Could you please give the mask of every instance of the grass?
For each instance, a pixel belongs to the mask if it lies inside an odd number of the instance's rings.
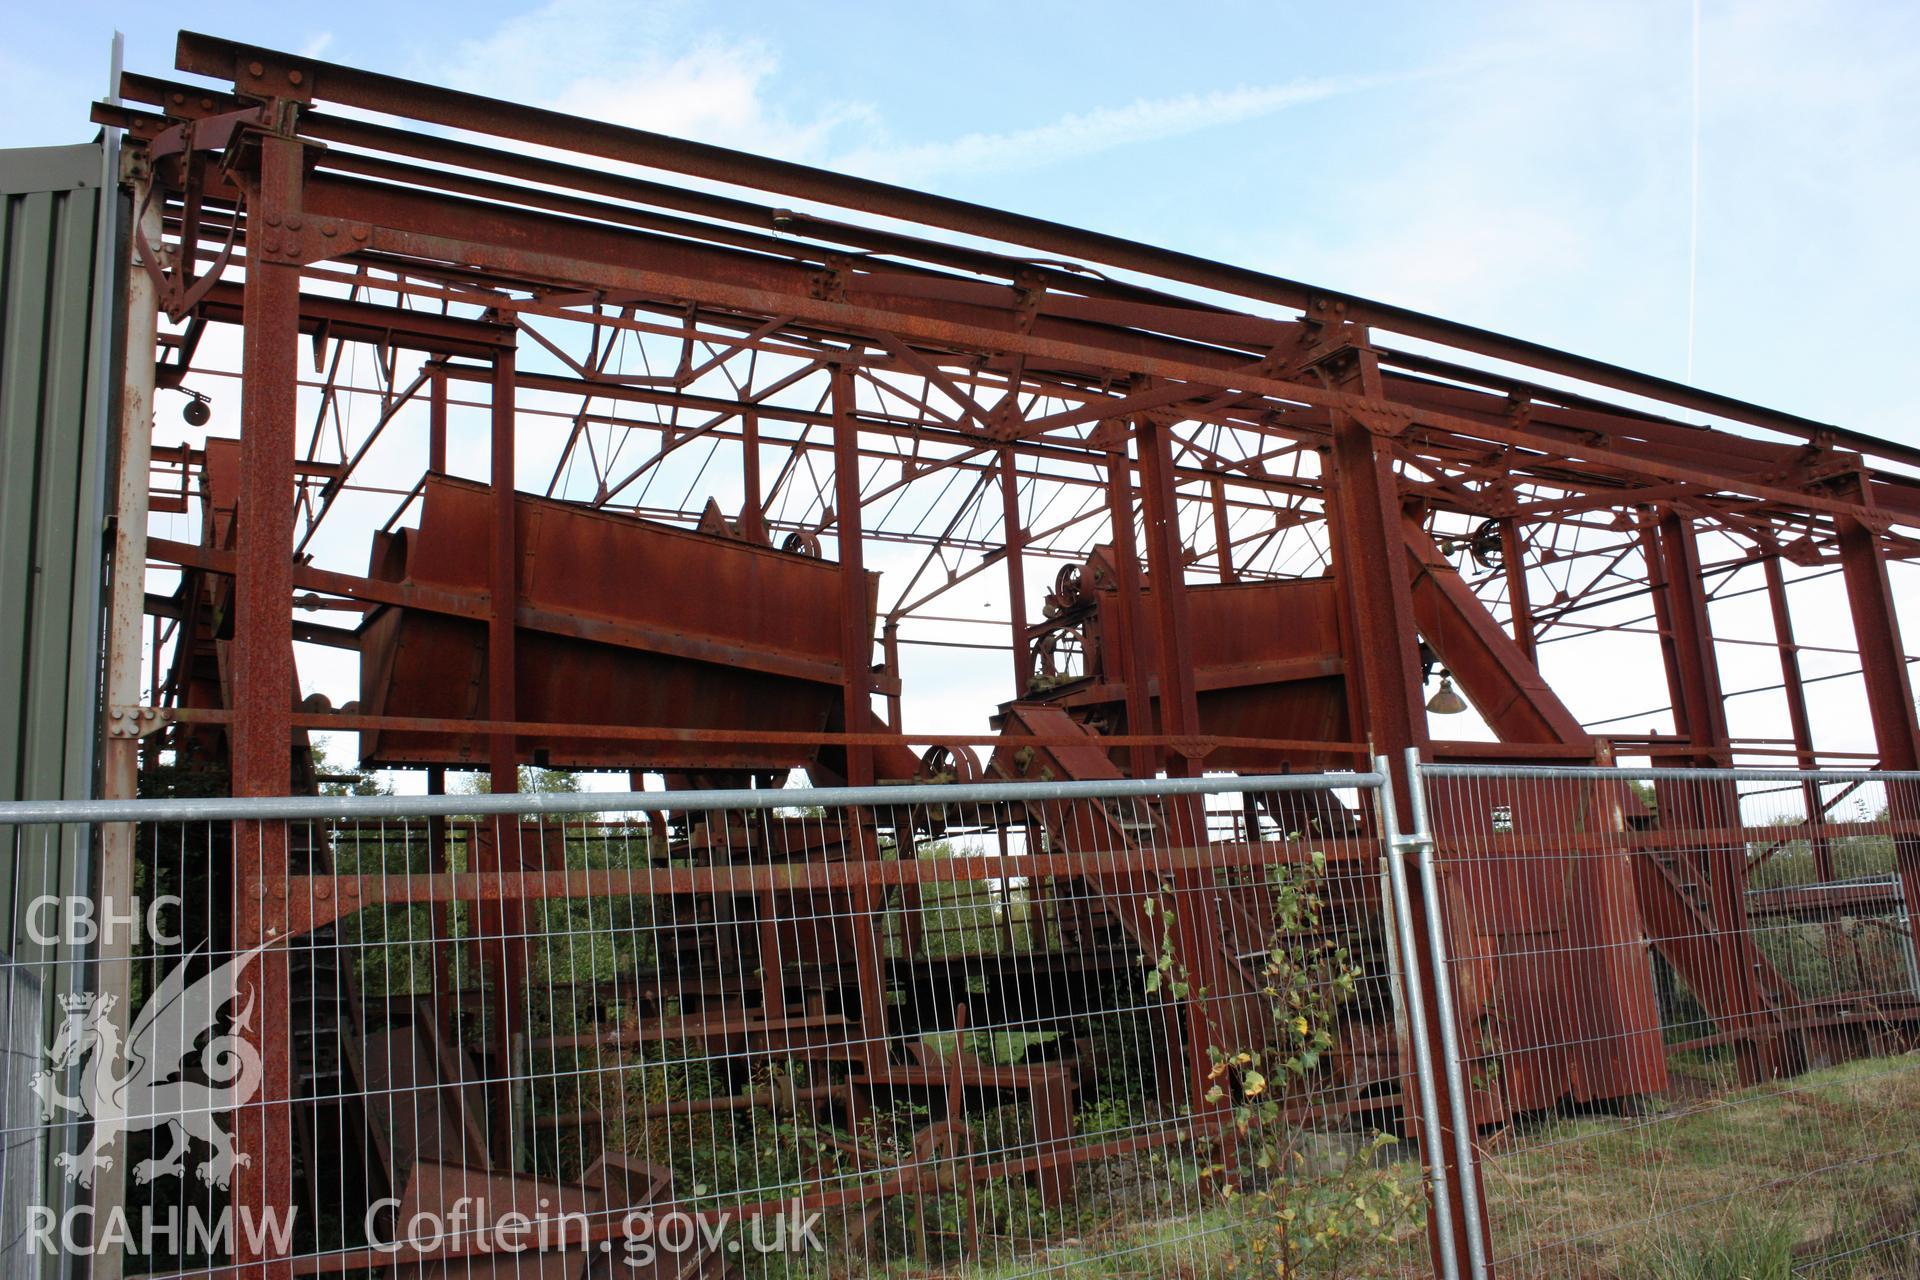
[[[981,1259],[935,1266],[903,1259],[890,1270],[873,1270],[868,1274],[948,1280],[1016,1280],[1023,1277],[1050,1280],[1212,1280],[1275,1275],[1270,1259],[1263,1268],[1248,1247],[1252,1239],[1272,1236],[1274,1207],[1247,1196],[1228,1202],[1201,1189],[1185,1162],[1157,1160],[1137,1170],[1118,1160],[1084,1168],[1079,1184],[1081,1230],[1033,1242],[983,1238]],[[1300,1275],[1359,1280],[1422,1275],[1428,1264],[1423,1213],[1387,1231],[1359,1257],[1349,1257],[1336,1269],[1311,1268]],[[1404,1159],[1382,1165],[1383,1175],[1413,1188],[1421,1175],[1413,1162]]]
[[[1489,1139],[1484,1171],[1498,1274],[1516,1280],[1593,1276],[1597,1280],[1884,1280],[1920,1276],[1920,1054],[1858,1061],[1763,1086],[1717,1092],[1644,1115],[1565,1117]],[[1127,1214],[1047,1247],[983,1247],[984,1259],[931,1272],[921,1265],[898,1272],[960,1280],[1144,1278],[1210,1280],[1253,1274],[1235,1246],[1246,1237],[1248,1205],[1200,1204],[1193,1189],[1150,1212]],[[1341,1277],[1424,1275],[1425,1234],[1414,1225]]]
[[[1640,1274],[1670,1280],[1788,1280],[1794,1274],[1796,1233],[1789,1220],[1741,1205],[1726,1213],[1715,1227],[1706,1230],[1657,1232],[1632,1255],[1632,1269]]]
[[[1022,1277],[1046,1276],[1049,1280],[1104,1280],[1109,1277],[1167,1280],[1231,1275],[1232,1253],[1236,1234],[1235,1210],[1219,1207],[1188,1216],[1138,1225],[1097,1240],[1062,1245],[1035,1253],[945,1273],[971,1280],[1017,1280]]]
[[[1669,1110],[1635,1118],[1574,1118],[1516,1134],[1485,1163],[1485,1183],[1503,1275],[1646,1277],[1669,1280],[1806,1275],[1867,1279],[1920,1274],[1913,1233],[1920,1230],[1920,1054],[1855,1062],[1762,1086],[1713,1094]]]
[[[1693,1051],[1671,1055],[1669,1103],[1635,1116],[1563,1116],[1489,1137],[1482,1163],[1498,1273],[1504,1277],[1597,1277],[1601,1280],[1763,1280],[1797,1275],[1839,1280],[1920,1277],[1920,1054],[1864,1060],[1751,1089],[1734,1088],[1730,1062]],[[855,1253],[870,1259],[899,1258],[895,1274],[993,1280],[1024,1276],[1231,1280],[1250,1271],[1237,1246],[1259,1228],[1253,1204],[1227,1205],[1207,1196],[1165,1153],[1084,1167],[1070,1205],[1043,1207],[1019,1179],[982,1186],[982,1257],[969,1263],[912,1261],[904,1222],[887,1226],[888,1247]],[[677,1169],[682,1196],[724,1198],[747,1189],[785,1193],[846,1162],[815,1134],[768,1118],[681,1117],[652,1124],[609,1125],[608,1139]],[[542,939],[530,977],[535,990],[650,968],[654,904],[638,899],[544,904],[530,929]],[[657,1045],[646,1068],[595,1069],[593,1056],[533,1063],[544,1090],[531,1100],[537,1113],[606,1109],[609,1096],[639,1103],[731,1091],[697,1047]],[[973,882],[927,886],[925,955],[995,949],[1012,923],[1017,946],[1030,945],[1038,928],[1025,887]],[[371,908],[341,921],[340,935],[363,989],[381,993],[427,989],[429,908]],[[1135,1101],[1151,1064],[1140,1057],[1152,1040],[1138,1025],[1096,1018],[1071,1028],[1116,1087],[1084,1100],[1078,1128],[1082,1140],[1157,1123]],[[335,851],[342,871],[423,870],[424,840],[346,844]],[[1424,1275],[1425,1234],[1412,1227],[1340,1276]],[[1063,1031],[1052,1026],[969,1032],[968,1051],[996,1062],[1018,1061]],[[971,1117],[979,1150],[1022,1150],[1031,1139],[1026,1116],[1012,1107]],[[651,865],[646,837],[568,845],[570,866]],[[1799,983],[1803,951],[1827,940],[1797,926],[1763,935],[1762,948]],[[1889,969],[1891,951],[1862,921],[1845,925],[1863,977]],[[887,1117],[886,1132],[857,1135],[899,1159],[928,1114]],[[535,1001],[533,1031],[579,1030],[571,1001]],[[572,1177],[583,1159],[576,1138],[546,1137],[546,1167]],[[925,1196],[919,1206],[950,1239],[959,1208],[950,1194]],[[1885,860],[1881,847],[1862,840],[1842,851],[1846,869],[1863,874]],[[933,1059],[945,1058],[955,1037],[934,1032],[925,1038]],[[1770,874],[1783,883],[1797,883],[1797,863],[1777,859]],[[1419,1167],[1405,1158],[1396,1168],[1412,1179]],[[920,856],[959,856],[939,845]]]

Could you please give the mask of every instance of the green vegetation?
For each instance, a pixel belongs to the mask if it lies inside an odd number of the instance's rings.
[[[1251,1279],[1394,1274],[1420,1236],[1426,1207],[1418,1167],[1390,1159],[1399,1139],[1382,1131],[1356,1135],[1323,1122],[1318,1109],[1332,1090],[1331,1061],[1337,1043],[1339,1010],[1356,998],[1363,971],[1324,917],[1322,855],[1305,864],[1272,867],[1263,885],[1273,912],[1257,977],[1268,1016],[1259,1036],[1243,1047],[1210,1047],[1211,1083],[1202,1102],[1227,1111],[1231,1134],[1220,1141],[1202,1177],[1227,1212],[1221,1225],[1227,1248],[1222,1275]],[[1148,911],[1163,920],[1163,945],[1149,988],[1164,985],[1176,999],[1207,996],[1205,990],[1189,990],[1190,977],[1174,956],[1178,925],[1169,906],[1149,900]]]
[[[1045,923],[1038,916],[1027,885],[1022,880],[960,879],[948,882],[930,882],[918,887],[918,955],[935,958],[990,954],[1008,949],[1031,950],[1045,945]],[[975,845],[956,845],[946,840],[922,844],[914,854],[921,862],[984,857],[986,850]],[[897,912],[889,917],[886,941],[889,955],[904,956],[908,949],[903,916]],[[883,853],[893,853],[892,841],[882,840]]]
[[[1758,890],[1814,883],[1820,880],[1819,867],[1811,842],[1798,833],[1802,828],[1795,822],[1778,827],[1778,844],[1752,872],[1748,887]],[[1896,864],[1892,838],[1882,835],[1839,834],[1827,837],[1826,844],[1832,860],[1834,880],[1846,880],[1894,874]],[[1764,844],[1754,852],[1766,852],[1768,845]]]
[[[1500,1275],[1535,1280],[1588,1277],[1598,1280],[1895,1280],[1920,1275],[1920,1054],[1855,1062],[1788,1081],[1721,1094],[1656,1115],[1569,1118],[1489,1140],[1484,1177]],[[1041,1247],[1029,1257],[995,1257],[939,1272],[953,1280],[1004,1280],[1040,1274],[1065,1280],[1118,1276],[1171,1280],[1249,1275],[1381,1277],[1424,1273],[1426,1240],[1416,1218],[1364,1241],[1338,1262],[1256,1272],[1248,1236],[1270,1226],[1273,1200],[1250,1196],[1203,1200],[1190,1189],[1169,1215],[1130,1215],[1093,1234]],[[1411,1162],[1379,1167],[1414,1196],[1420,1183]],[[1326,1197],[1324,1179],[1287,1194]]]
[[[865,1274],[992,1280],[1028,1275],[1278,1280],[1423,1274],[1426,1254],[1421,1170],[1410,1142],[1329,1122],[1300,1104],[1328,1089],[1335,1023],[1354,998],[1358,968],[1325,922],[1312,866],[1279,870],[1266,887],[1276,910],[1261,970],[1274,1025],[1258,1045],[1213,1047],[1215,1104],[1231,1116],[1232,1144],[1140,1149],[1079,1166],[1069,1195],[1051,1202],[1022,1174],[968,1185],[939,1166],[916,1193],[826,1215],[827,1256],[754,1259],[766,1276]],[[1671,1103],[1630,1116],[1567,1116],[1486,1137],[1485,1184],[1501,1275],[1673,1280],[1804,1275],[1853,1280],[1920,1275],[1920,1055],[1863,1061],[1748,1090],[1733,1087],[1723,1055],[1673,1054]],[[530,1080],[526,1165],[561,1179],[577,1177],[602,1144],[671,1168],[681,1204],[706,1209],[781,1198],[804,1189],[853,1190],[916,1160],[949,1113],[937,1090],[857,1110],[802,1101],[802,1090],[845,1089],[848,1064],[769,1055],[729,1059],[696,1040],[543,1050],[519,1068]],[[531,1035],[562,1036],[648,1025],[703,1006],[676,996],[677,975],[724,971],[735,954],[755,984],[753,923],[722,901],[640,897],[541,902],[526,920]],[[1168,944],[1147,973],[1119,972],[1087,1004],[1114,1012],[1026,1021],[1005,1015],[958,1038],[966,1053],[998,1067],[1073,1058],[1082,1070],[1074,1136],[1081,1143],[1163,1132],[1185,1117],[1157,1098],[1155,1059],[1168,1053],[1162,1002],[1193,994]],[[967,880],[925,886],[918,955],[936,960],[1039,946],[1052,930],[1026,884]],[[431,907],[368,909],[341,921],[340,940],[364,992],[382,995],[429,990]],[[646,827],[569,821],[522,843],[553,866],[641,870],[668,864]],[[1808,991],[1848,953],[1874,972],[1871,925],[1847,921],[1762,935],[1773,961]],[[970,1096],[953,1159],[1017,1158],[1034,1150],[1034,1114],[1023,1097]],[[424,823],[335,836],[334,856],[342,872],[425,871]],[[907,1043],[930,1066],[951,1060],[954,1033],[924,1029]],[[752,1109],[663,1113],[663,1105],[746,1093]],[[463,939],[473,931],[469,908],[455,905],[440,926]],[[916,851],[926,859],[978,856],[962,844],[935,843]],[[466,867],[472,824],[454,823],[453,866]],[[892,958],[906,955],[897,909],[880,943]],[[459,1030],[470,1045],[483,1044],[484,1026],[470,1013]],[[1864,846],[1847,854],[1849,867],[1870,868],[1881,854]],[[550,1122],[575,1113],[593,1117],[588,1132]],[[462,946],[455,982],[474,986]],[[844,914],[846,906],[822,900],[822,915]],[[1170,942],[1178,922],[1160,909]]]
[[[1862,1060],[1784,1081],[1714,1094],[1651,1116],[1564,1118],[1493,1145],[1484,1174],[1497,1254],[1508,1259],[1503,1274],[1678,1280],[1805,1275],[1862,1280],[1920,1275],[1920,1054]]]

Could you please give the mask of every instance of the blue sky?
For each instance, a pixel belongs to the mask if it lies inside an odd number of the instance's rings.
[[[256,5],[201,4],[193,21],[202,30],[820,163],[1162,243],[1421,308],[1674,377],[1688,370],[1691,4],[1371,5],[1359,11],[1304,5],[1040,4],[971,7],[624,4],[601,0],[377,6],[349,0],[315,14]],[[1903,377],[1919,335],[1920,258],[1912,239],[1920,160],[1920,5],[1716,3],[1702,6],[1700,212],[1694,379],[1700,385],[1861,429],[1920,442]],[[17,10],[0,64],[0,146],[82,140],[87,100],[101,87],[112,29],[127,31],[129,66],[169,70],[174,29],[145,6],[70,4]]]
[[[1670,377],[1688,377],[1690,277],[1695,279],[1692,381],[1709,389],[1920,445],[1908,376],[1920,338],[1920,255],[1913,246],[1920,158],[1920,4],[1701,3],[1698,257],[1690,262],[1694,10],[1690,2],[1366,6],[1362,17],[1307,5],[1034,4],[972,7],[623,4],[605,0],[381,6],[343,0],[318,17],[253,5],[202,4],[197,29],[426,80],[819,164],[1133,237],[1440,314]],[[175,31],[143,8],[73,4],[18,13],[0,57],[0,147],[85,140],[87,102],[103,89],[112,30],[126,31],[128,66],[166,74]],[[1554,650],[1548,678],[1578,687],[1580,715],[1645,706],[1659,678],[1651,651],[1611,654],[1600,677],[1579,645]],[[992,701],[963,688],[952,651],[933,651],[939,670],[913,672],[914,724],[974,732]],[[1843,602],[1830,580],[1795,598],[1802,643],[1849,645]],[[1835,750],[1868,745],[1857,689],[1824,685],[1816,735]],[[1729,689],[1777,681],[1770,649],[1722,647]],[[1783,733],[1777,697],[1738,701],[1744,733]],[[302,656],[302,686],[351,696],[326,654]],[[1736,602],[1723,612],[1729,633],[1768,637],[1771,626]],[[1895,587],[1915,610],[1914,572],[1900,565]],[[1006,660],[991,654],[976,673],[992,688]],[[232,397],[216,398],[216,425],[231,433]],[[357,568],[365,552],[356,542],[339,567]]]

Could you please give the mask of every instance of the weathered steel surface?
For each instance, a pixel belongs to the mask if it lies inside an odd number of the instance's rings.
[[[1185,649],[1198,702],[1198,733],[1217,736],[1336,742],[1353,737],[1346,677],[1351,664],[1341,641],[1338,579],[1329,576],[1276,581],[1186,585],[1183,594]],[[1421,635],[1456,677],[1504,743],[1591,747],[1592,740],[1540,675],[1523,648],[1502,630],[1427,534],[1411,521],[1403,529],[1412,572],[1408,601]],[[1111,549],[1102,548],[1055,593],[1055,617],[1043,635],[1031,695],[1075,710],[1077,716],[1110,732],[1171,732],[1159,716],[1160,634],[1149,630],[1142,637],[1143,667],[1153,692],[1151,724],[1133,727],[1126,716],[1125,606]],[[1345,753],[1239,747],[1212,752],[1207,766],[1251,771],[1288,765],[1303,768],[1345,764]],[[1066,680],[1044,668],[1063,647],[1063,637],[1088,655],[1085,668]],[[1156,612],[1151,583],[1139,593],[1142,612]]]
[[[521,494],[515,499],[520,569],[516,691],[519,719],[530,722],[671,725],[696,729],[834,730],[840,725],[841,641],[833,563]],[[453,719],[484,718],[488,672],[484,626],[477,621],[394,605],[371,611],[362,627],[362,709],[369,713]],[[485,590],[485,559],[476,554],[491,526],[487,486],[439,475],[427,481],[420,526],[379,536],[368,576],[412,586],[478,593]],[[747,748],[697,743],[650,745],[638,759],[631,745],[603,740],[527,735],[519,739],[520,754],[561,767],[773,768],[805,766],[817,750],[800,744]],[[486,758],[482,735],[388,730],[364,734],[363,755],[380,763],[474,765]]]
[[[1461,1014],[1470,1054],[1498,1053],[1503,1068],[1475,1094],[1475,1114],[1488,1121],[1553,1107],[1565,1101],[1588,1102],[1659,1092],[1666,1087],[1666,1061],[1650,965],[1640,941],[1647,933],[1634,883],[1642,858],[1591,844],[1560,859],[1492,858],[1450,867],[1449,893],[1462,909],[1448,923],[1450,947],[1471,976],[1461,983]],[[1427,783],[1441,849],[1486,847],[1495,834],[1554,836],[1610,829],[1619,802],[1610,789],[1581,782],[1513,784],[1430,779]],[[1655,929],[1656,938],[1687,939],[1692,929]]]
[[[523,763],[668,771],[678,786],[804,766],[825,781],[973,774],[953,737],[920,761],[900,720],[899,646],[973,641],[901,635],[929,602],[990,568],[1009,585],[1013,687],[983,693],[979,714],[1006,697],[1000,775],[1105,776],[1359,764],[1368,751],[1590,760],[1605,753],[1538,671],[1535,643],[1605,590],[1574,581],[1581,531],[1609,529],[1644,581],[1666,665],[1675,731],[1622,735],[1617,746],[1700,764],[1755,750],[1819,760],[1779,565],[1842,564],[1881,762],[1920,764],[1920,735],[1886,560],[1920,551],[1920,452],[1366,299],[940,197],[187,33],[178,66],[218,86],[126,76],[125,97],[161,109],[97,108],[153,164],[168,257],[143,277],[187,335],[165,347],[167,387],[193,368],[197,324],[244,329],[243,439],[178,454],[206,495],[201,546],[153,545],[188,571],[165,616],[179,624],[162,746],[185,768],[231,764],[238,792],[286,790],[310,726],[361,732],[368,762],[487,769],[505,790]],[[1474,1100],[1479,1118],[1656,1090],[1665,1069],[1640,934],[1659,935],[1753,1079],[1800,1064],[1809,1045],[1768,1016],[1785,989],[1741,937],[1747,905],[1741,843],[1661,830],[1739,827],[1729,794],[1666,784],[1628,855],[1586,843],[1623,822],[1622,793],[1570,785],[1546,800],[1516,790],[1484,814],[1454,814],[1441,840],[1501,839],[1499,825],[1566,846],[1524,876],[1489,858],[1458,871],[1441,902],[1470,1032],[1490,1036],[1508,1069]],[[724,934],[729,996],[744,1008],[680,1012],[718,1052],[800,1048],[835,1018],[866,1037],[854,1061],[873,1092],[930,1085],[949,1068],[887,1053],[889,971],[872,926],[897,912],[907,948],[920,939],[917,864],[879,857],[882,832],[910,811],[847,811],[832,840],[767,827],[749,849],[788,879],[746,886],[725,917],[675,919],[669,939]],[[417,527],[379,536],[366,579],[295,560],[294,513],[358,488],[415,483],[354,474],[365,452],[296,460],[299,337],[434,357],[390,408],[425,388],[426,444]],[[1697,533],[1709,528],[1765,559],[1795,737],[1784,750],[1729,735]],[[531,400],[650,410],[620,426],[658,444],[580,504],[514,495],[521,434],[550,425]],[[469,885],[504,1014],[487,1036],[500,1060],[526,1025],[514,948],[524,903],[589,890],[550,878],[565,850],[502,848],[522,835],[500,826],[476,841]],[[1160,872],[1210,891],[1226,867],[1164,862],[1094,807],[1032,820],[1099,892],[1077,914],[1120,919],[1119,950],[1157,944],[1134,902]],[[655,520],[615,514],[647,470],[696,439],[737,457],[748,502],[734,523],[697,492]],[[259,1206],[286,1198],[284,975],[264,967],[269,1087],[240,1135],[262,1153],[235,1200]],[[1215,989],[1243,995],[1229,953],[1256,942],[1265,902],[1235,886],[1181,920],[1178,947]],[[360,705],[292,716],[294,637],[362,651]],[[293,881],[284,845],[250,827],[237,847],[236,942],[297,922],[264,916],[246,890]],[[1430,743],[1422,662],[1447,666],[1500,742]],[[923,546],[933,589],[892,606],[875,668],[876,542]],[[1364,860],[1371,815],[1249,796],[1247,819],[1305,825]],[[494,488],[445,477],[452,415],[486,398]],[[1378,1022],[1359,1022],[1339,1050],[1349,1080],[1381,1080],[1396,1049]],[[631,336],[685,343],[672,374],[609,370],[604,357]],[[926,477],[973,487],[984,521],[934,520],[911,486]],[[1189,802],[1154,808],[1156,845],[1212,848]],[[365,614],[358,630],[290,623],[295,589]],[[1044,557],[1077,560],[1035,624],[1023,586]],[[579,1036],[641,1045],[665,1033],[665,1005]],[[1000,1164],[1057,1191],[1084,1148]],[[1920,844],[1896,840],[1903,901],[1920,907]],[[911,1165],[856,1198],[917,1195],[925,1174]],[[1169,1017],[1191,1058],[1213,1030],[1192,1008]],[[715,875],[731,833],[707,830],[684,844]],[[947,1090],[1038,1089],[978,1066]],[[1312,555],[1289,562],[1262,549],[1309,525]],[[1332,897],[1344,919],[1369,910],[1365,875]],[[1688,425],[1699,413],[1766,429],[1775,439]],[[1056,1072],[1040,1092],[1058,1129],[1070,1088]],[[374,272],[395,306],[341,295]],[[767,545],[816,548],[825,536],[838,564]],[[1485,577],[1454,567],[1464,542]],[[802,473],[816,488],[785,516]]]
[[[1214,736],[1335,743],[1351,739],[1343,680],[1345,665],[1338,642],[1335,584],[1331,578],[1307,578],[1290,581],[1189,585],[1184,592],[1188,651],[1198,715],[1197,733]],[[1139,670],[1151,692],[1147,724],[1133,725],[1128,710],[1127,600],[1111,548],[1102,548],[1063,582],[1050,604],[1055,616],[1043,638],[1028,696],[1070,709],[1076,718],[1108,734],[1168,732],[1159,715],[1160,637],[1152,628],[1141,628]],[[1349,752],[1243,745],[1210,751],[1206,767],[1252,770],[1350,762]],[[1069,647],[1086,655],[1084,666],[1051,674],[1044,667]],[[1137,591],[1140,612],[1154,614],[1156,597],[1150,583]]]

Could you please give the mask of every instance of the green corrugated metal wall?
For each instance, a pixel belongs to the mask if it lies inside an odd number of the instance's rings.
[[[107,148],[97,145],[0,151],[0,800],[82,798],[93,794],[100,655],[105,486],[113,342],[111,315],[103,313],[102,264],[125,260],[113,238],[118,202],[102,208]],[[88,984],[85,947],[40,945],[21,927],[36,895],[91,895],[88,831],[83,827],[0,829],[0,948],[16,962],[3,969],[16,980],[4,994],[8,1080],[43,1064],[35,1023],[45,1034],[53,997]],[[14,1234],[24,1202],[65,1210],[71,1189],[46,1170],[46,1149],[69,1149],[84,1137],[74,1125],[19,1132],[0,1197],[7,1237],[0,1265],[8,1274],[64,1275],[78,1265],[71,1259],[21,1258]],[[15,1083],[6,1101],[8,1115],[26,1105]]]
[[[78,798],[92,794],[99,673],[105,438],[110,331],[97,300],[104,155],[98,144],[0,151],[0,800]],[[55,841],[46,830],[0,835],[0,949],[26,964],[57,960],[55,949],[36,946],[20,929],[26,905],[37,894],[87,894],[90,890],[84,830],[68,828]]]
[[[94,302],[103,161],[99,145],[0,151],[0,393],[0,798],[40,799],[87,796],[91,789],[92,727],[98,682],[102,413],[91,369],[105,362],[97,352],[100,328]]]

